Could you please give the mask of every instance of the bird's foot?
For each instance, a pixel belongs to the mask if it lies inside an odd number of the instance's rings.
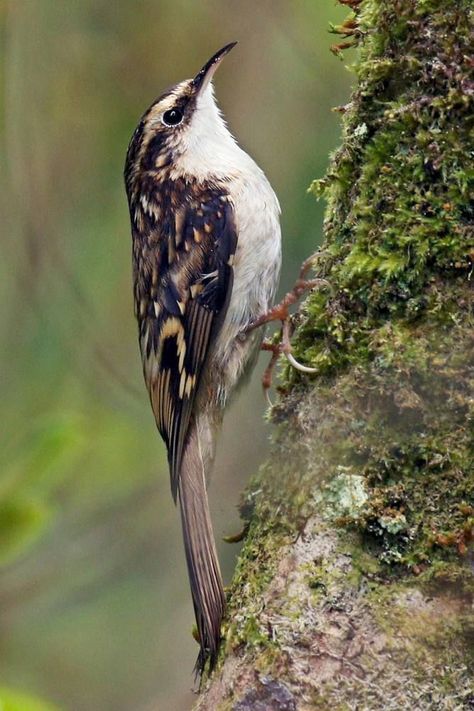
[[[269,406],[272,407],[272,403],[268,393],[272,383],[273,370],[282,352],[282,345],[281,340],[277,344],[268,340],[264,340],[261,345],[261,350],[266,351],[270,351],[272,354],[270,361],[264,371],[262,378],[262,387]]]
[[[290,340],[292,333],[291,315],[289,309],[294,304],[307,292],[317,287],[328,286],[327,280],[319,278],[309,279],[305,277],[314,264],[315,254],[303,261],[298,278],[294,286],[284,297],[280,302],[249,325],[247,333],[261,326],[273,321],[281,321],[281,329],[278,342],[264,340],[260,349],[272,352],[271,359],[262,377],[262,385],[268,400],[268,391],[272,383],[273,370],[280,356],[284,355],[292,366],[301,372],[308,373],[315,373],[317,369],[306,366],[298,362],[293,355]]]
[[[312,255],[303,262],[301,266],[298,278],[293,287],[284,297],[280,302],[258,318],[249,325],[246,332],[249,332],[267,323],[274,321],[279,321],[284,322],[290,318],[289,307],[294,304],[308,291],[319,286],[328,286],[327,280],[319,278],[311,279],[306,279],[307,272],[313,267],[317,255]]]
[[[266,367],[262,377],[262,386],[266,397],[271,407],[272,404],[268,392],[272,384],[273,371],[280,356],[284,355],[292,367],[304,373],[311,374],[317,372],[317,369],[305,365],[296,360],[292,352],[292,347],[290,342],[292,326],[289,314],[282,322],[282,326],[279,337],[280,341],[276,342],[264,340],[261,346],[261,350],[268,351],[272,353],[268,366]]]

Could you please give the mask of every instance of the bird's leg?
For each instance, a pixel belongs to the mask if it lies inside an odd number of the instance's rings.
[[[291,365],[302,372],[313,373],[317,370],[301,364],[293,357],[290,341],[290,314],[289,307],[297,302],[304,293],[318,286],[327,286],[328,282],[322,278],[306,279],[307,273],[313,265],[315,258],[313,254],[302,263],[299,274],[294,286],[283,298],[280,302],[249,325],[247,329],[247,333],[267,323],[274,321],[280,321],[282,325],[278,342],[264,340],[260,349],[272,352],[271,359],[262,377],[262,383],[265,394],[267,394],[272,382],[272,376],[273,370],[280,355],[285,355]]]
[[[301,266],[298,278],[293,287],[283,298],[280,302],[250,324],[247,328],[248,333],[256,328],[272,321],[281,321],[282,323],[290,317],[289,307],[297,302],[304,293],[317,286],[328,285],[327,281],[323,279],[317,278],[309,280],[305,278],[308,272],[314,264],[315,256],[313,255],[303,262]]]
[[[273,352],[271,358],[267,366],[264,371],[262,378],[262,386],[270,408],[272,405],[268,392],[272,384],[273,371],[278,359],[282,353],[282,348],[281,333],[280,335],[280,342],[274,343],[268,340],[264,340],[261,345],[261,350]]]

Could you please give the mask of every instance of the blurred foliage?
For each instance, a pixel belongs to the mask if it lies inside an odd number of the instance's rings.
[[[39,501],[15,499],[11,496],[0,503],[0,564],[5,565],[11,561],[33,542],[41,534],[48,519],[49,512],[43,502]]]
[[[240,42],[216,78],[218,98],[231,127],[243,145],[265,169],[281,200],[284,238],[284,268],[281,291],[291,284],[299,262],[319,243],[322,208],[305,192],[311,180],[323,174],[329,150],[337,144],[338,122],[330,109],[348,98],[348,75],[329,52],[328,24],[345,16],[330,0],[302,0],[295,5],[281,0],[231,3],[215,0],[147,0],[107,2],[103,0],[6,0],[0,7],[1,80],[0,161],[2,235],[0,267],[1,328],[0,473],[0,683],[53,700],[60,708],[81,711],[183,709],[190,706],[195,647],[191,637],[192,614],[177,518],[169,492],[164,448],[156,434],[141,376],[131,295],[129,223],[122,182],[122,167],[128,140],[142,111],[167,85],[194,74],[213,51],[234,38]],[[236,403],[226,421],[211,492],[217,537],[240,528],[235,508],[244,481],[262,457],[268,435],[261,420],[264,405],[256,375],[252,386]],[[0,690],[0,709],[26,711],[47,707]],[[226,576],[232,571],[236,547],[220,546]]]
[[[56,707],[38,700],[30,696],[7,689],[0,688],[0,705],[1,711],[55,711]]]

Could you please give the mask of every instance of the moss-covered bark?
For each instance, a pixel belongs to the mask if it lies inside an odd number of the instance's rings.
[[[232,585],[222,664],[198,703],[198,709],[409,709],[468,709],[474,707],[473,525],[474,521],[474,338],[473,334],[474,190],[473,148],[474,78],[472,55],[473,0],[344,0],[355,10],[343,29],[358,46],[357,86],[343,114],[344,138],[325,178],[311,187],[326,199],[325,241],[314,266],[329,285],[310,295],[299,315],[293,343],[297,359],[319,369],[313,378],[287,368],[280,401],[272,414],[279,427],[271,458],[246,491],[244,513],[251,525]]]

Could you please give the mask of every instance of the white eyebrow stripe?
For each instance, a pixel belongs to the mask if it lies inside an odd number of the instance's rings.
[[[174,107],[177,99],[182,96],[182,90],[188,83],[188,79],[175,86],[171,92],[152,107],[150,114],[150,122],[152,126],[157,121],[161,121],[161,115],[166,111]]]

